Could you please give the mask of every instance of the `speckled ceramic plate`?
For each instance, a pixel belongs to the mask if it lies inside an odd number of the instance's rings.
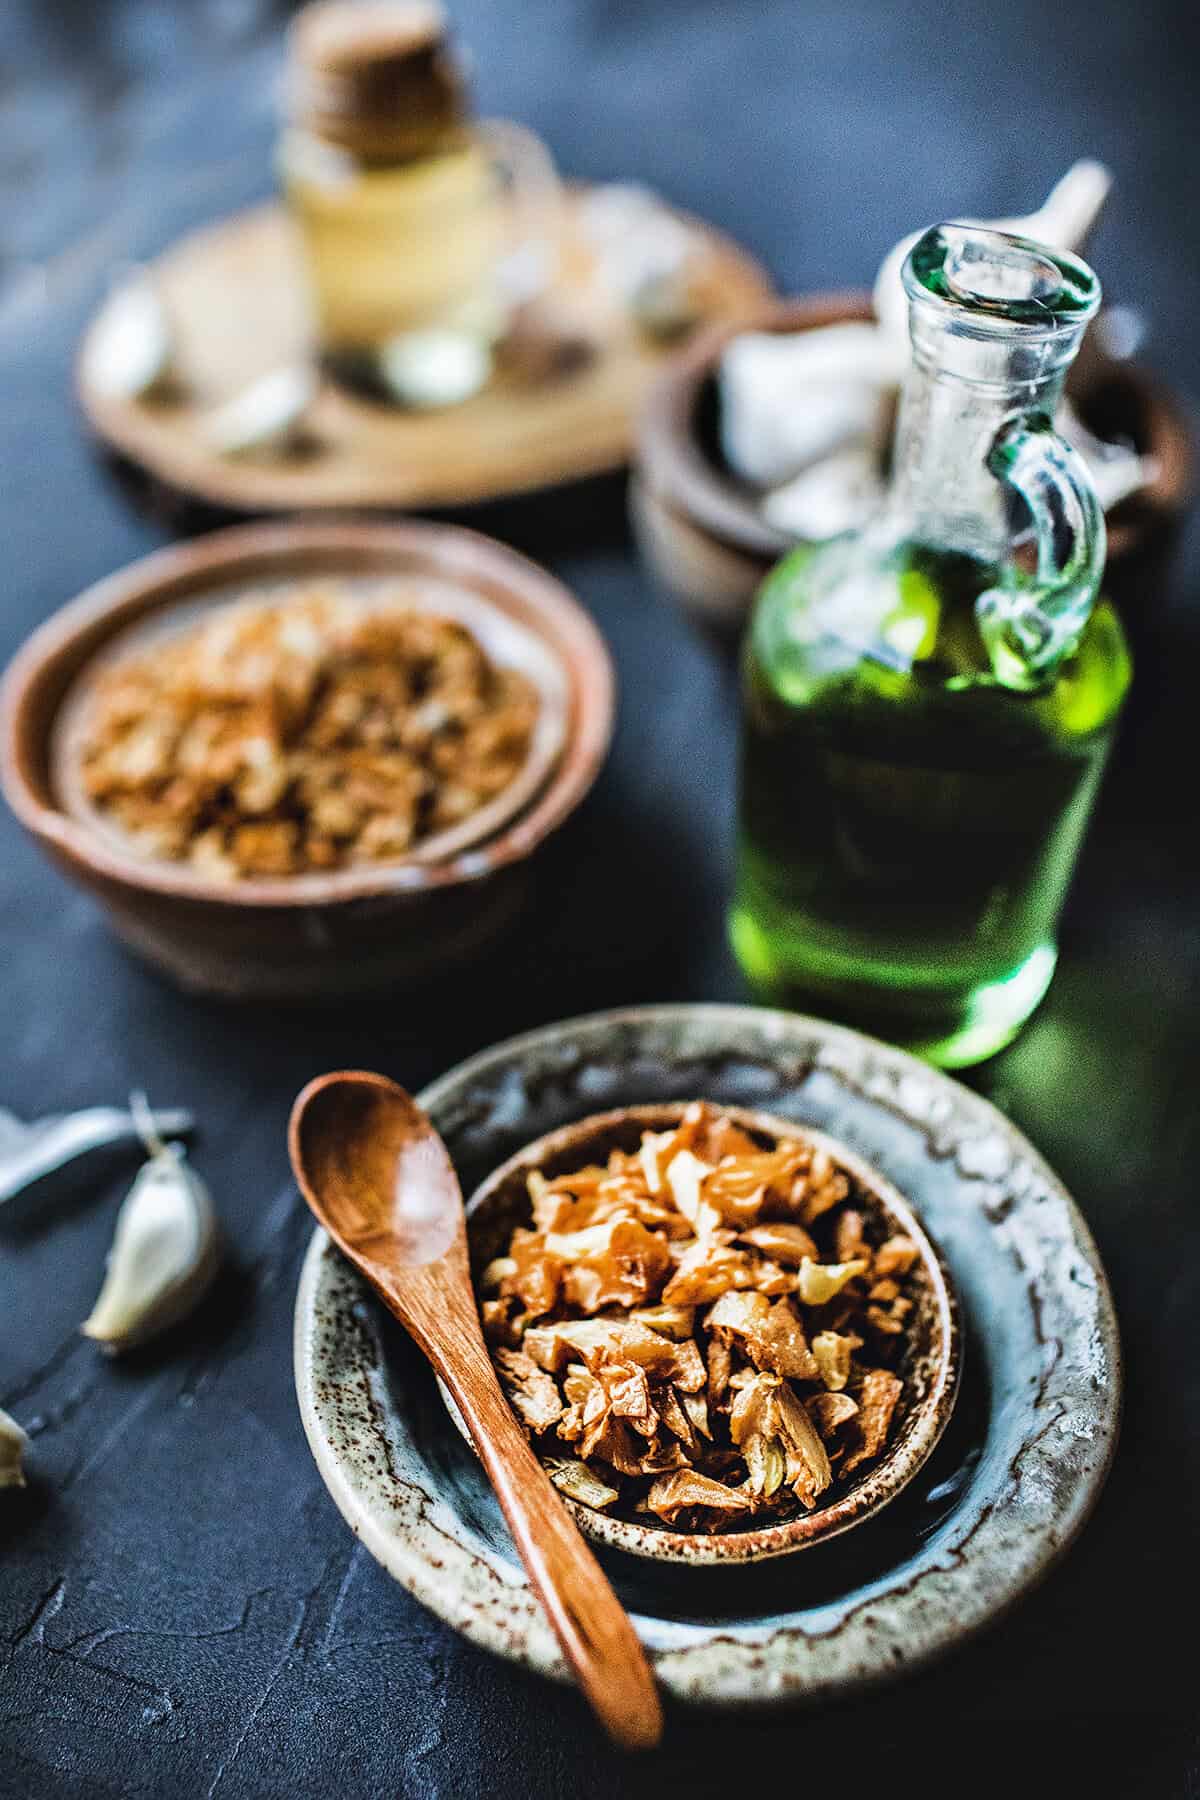
[[[995,1619],[1045,1574],[1082,1527],[1107,1473],[1119,1422],[1121,1379],[1113,1302],[1092,1239],[1069,1195],[1027,1142],[984,1100],[898,1051],[820,1021],[750,1008],[672,1006],[588,1017],[509,1041],[453,1070],[419,1097],[447,1141],[467,1192],[519,1146],[566,1121],[622,1104],[698,1096],[765,1109],[830,1131],[878,1168],[919,1210],[949,1264],[965,1318],[966,1364],[956,1413],[935,1454],[891,1506],[853,1532],[783,1561],[728,1568],[679,1567],[602,1553],[668,1692],[684,1700],[731,1704],[829,1696],[932,1660]],[[344,1516],[374,1555],[421,1601],[480,1644],[556,1677],[566,1676],[555,1641],[530,1591],[485,1478],[448,1418],[430,1371],[319,1232],[306,1259],[297,1302],[296,1367],[301,1414],[321,1473]]]

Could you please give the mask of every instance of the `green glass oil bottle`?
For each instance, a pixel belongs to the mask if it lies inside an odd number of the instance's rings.
[[[913,358],[901,405],[888,499],[866,530],[794,551],[773,570],[758,597],[746,639],[738,871],[730,924],[735,953],[753,986],[770,1000],[839,1017],[951,1068],[979,1061],[1009,1042],[1042,998],[1055,968],[1057,924],[1128,684],[1131,666],[1119,619],[1098,595],[1105,554],[1104,520],[1085,468],[1051,426],[1062,382],[1100,297],[1098,280],[1081,260],[984,228],[944,225],[925,234],[905,264]]]

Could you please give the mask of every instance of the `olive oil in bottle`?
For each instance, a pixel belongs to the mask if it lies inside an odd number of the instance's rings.
[[[1049,425],[1062,380],[1099,292],[1086,265],[994,232],[947,226],[923,238],[907,266],[915,357],[902,408],[891,494],[881,517],[863,533],[794,551],[770,575],[758,599],[745,646],[739,861],[730,935],[745,973],[767,997],[840,1016],[952,1067],[975,1062],[1008,1042],[1040,1000],[1055,968],[1056,927],[1130,676],[1128,655],[1116,614],[1096,598],[1104,551],[1103,521],[1085,473]],[[1036,569],[1013,555],[1007,501],[1014,489],[1024,498],[1035,529]]]

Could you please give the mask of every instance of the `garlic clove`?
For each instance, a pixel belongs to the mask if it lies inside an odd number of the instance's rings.
[[[145,398],[166,385],[174,353],[173,334],[168,314],[152,278],[141,273],[124,282],[109,298],[92,328],[85,351],[83,373],[86,384],[103,397],[123,399]]]
[[[884,491],[877,452],[868,446],[849,446],[803,471],[790,482],[769,492],[761,502],[760,512],[770,524],[801,540],[820,540],[863,527],[882,502]]]
[[[100,1296],[81,1330],[111,1353],[119,1353],[147,1341],[189,1313],[209,1287],[220,1261],[219,1231],[207,1188],[187,1165],[177,1147],[161,1148],[141,1170],[121,1208]]]
[[[490,344],[484,336],[470,331],[448,327],[408,332],[391,340],[378,354],[378,376],[389,395],[399,403],[415,410],[431,410],[460,404],[481,390],[491,375],[493,359]]]
[[[199,430],[208,447],[221,456],[233,458],[286,449],[295,443],[299,427],[317,395],[317,377],[311,366],[303,364],[278,368],[210,410],[200,422]]]
[[[23,1456],[29,1440],[26,1432],[7,1412],[0,1408],[0,1488],[25,1486],[26,1482],[23,1466]]]
[[[745,332],[732,339],[723,353],[718,376],[722,450],[728,465],[744,480],[764,488],[777,487],[816,462],[854,443],[882,444],[890,422],[890,386],[892,371],[879,330],[864,322],[849,322],[801,332]]]

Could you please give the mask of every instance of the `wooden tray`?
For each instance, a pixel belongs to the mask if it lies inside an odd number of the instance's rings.
[[[629,460],[636,409],[672,347],[651,342],[600,292],[590,251],[576,227],[582,188],[573,188],[564,207],[562,274],[554,291],[529,312],[518,337],[523,351],[510,356],[484,392],[457,407],[434,413],[408,412],[360,397],[326,379],[306,422],[305,448],[253,459],[224,459],[208,448],[195,427],[203,411],[272,369],[308,356],[310,333],[303,279],[289,222],[278,205],[253,210],[186,237],[152,268],[176,331],[179,397],[161,400],[112,398],[86,383],[87,336],[77,364],[76,385],[82,409],[99,439],[170,490],[237,512],[339,508],[438,508],[495,499],[609,471]],[[735,320],[759,312],[772,287],[760,265],[716,231],[689,219],[711,244],[716,302],[709,318]],[[588,361],[554,371],[556,341],[585,315],[598,345]]]

